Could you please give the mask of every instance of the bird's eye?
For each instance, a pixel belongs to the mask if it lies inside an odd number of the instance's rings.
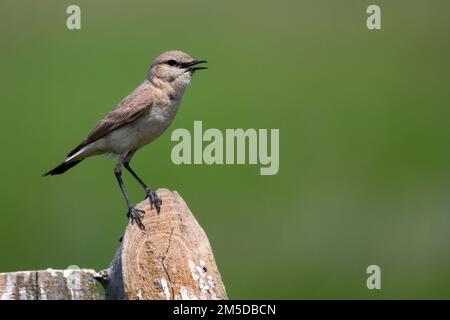
[[[168,60],[167,63],[168,65],[173,66],[177,65],[177,62],[174,60]]]

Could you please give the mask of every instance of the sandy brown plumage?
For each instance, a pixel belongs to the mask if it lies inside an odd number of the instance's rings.
[[[129,217],[140,224],[140,213],[138,209],[133,208],[126,192],[121,176],[123,165],[133,176],[145,190],[146,195],[159,211],[160,201],[158,197],[137,175],[131,168],[129,163],[136,150],[151,142],[162,134],[172,122],[178,110],[183,94],[195,71],[207,68],[196,66],[207,61],[195,60],[184,52],[178,51],[168,51],[156,58],[149,71],[147,78],[131,93],[126,97],[93,128],[85,139],[67,155],[67,160],[43,175],[56,175],[64,173],[88,157],[100,154],[109,153],[119,156],[114,172],[127,202]]]

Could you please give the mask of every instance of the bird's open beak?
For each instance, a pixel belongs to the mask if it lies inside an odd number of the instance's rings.
[[[193,72],[197,70],[205,69],[209,69],[206,67],[195,67],[196,65],[204,63],[207,63],[207,61],[203,60],[194,60],[188,63],[184,64],[183,63],[183,68],[186,68],[186,72],[189,71]]]

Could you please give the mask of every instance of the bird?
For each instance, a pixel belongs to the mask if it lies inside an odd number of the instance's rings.
[[[43,174],[43,176],[59,175],[74,167],[86,158],[102,154],[117,156],[117,161],[114,167],[114,173],[127,205],[127,217],[140,228],[145,230],[142,220],[145,212],[133,206],[130,200],[125,186],[122,179],[122,171],[123,167],[132,175],[144,190],[146,199],[148,199],[159,215],[162,203],[156,192],[151,189],[136,173],[130,166],[130,161],[137,150],[155,140],[169,127],[178,111],[185,90],[190,83],[195,72],[199,70],[208,69],[204,66],[198,66],[208,61],[194,59],[188,54],[178,50],[172,50],[160,54],[153,62],[144,81],[133,91],[121,101],[93,128],[82,142],[67,154],[66,160],[54,168]]]

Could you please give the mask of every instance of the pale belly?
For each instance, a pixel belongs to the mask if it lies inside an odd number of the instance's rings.
[[[158,138],[169,126],[172,122],[178,109],[179,102],[170,106],[162,108],[152,108],[145,112],[137,119],[132,122],[117,129],[104,138],[103,145],[107,152],[111,152],[115,154],[124,154],[130,151],[134,151]]]

